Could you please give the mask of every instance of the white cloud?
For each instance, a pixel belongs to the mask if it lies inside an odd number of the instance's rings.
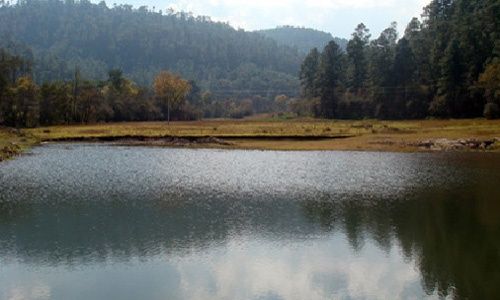
[[[281,8],[296,7],[294,8],[302,7],[326,9],[340,9],[363,8],[386,7],[395,5],[399,1],[393,0],[360,0],[356,1],[348,0],[310,0],[306,2],[301,0],[255,0],[251,1],[243,0],[210,0],[206,1],[200,0],[194,0],[190,1],[182,0],[174,2],[185,8],[192,8],[201,7],[206,8],[207,6],[216,7],[229,7],[241,9],[249,8],[252,9],[260,9]]]
[[[274,296],[278,299],[333,299],[356,298],[376,298],[385,299],[401,297],[409,286],[420,286],[420,277],[418,272],[398,255],[396,246],[388,254],[371,245],[366,246],[361,255],[355,256],[338,237],[328,241],[311,241],[304,248],[286,247],[264,247],[260,244],[249,242],[229,242],[221,256],[211,255],[211,260],[199,260],[193,257],[185,257],[174,264],[181,277],[180,294],[187,299],[246,299],[258,296]],[[420,298],[425,295],[421,290]]]
[[[142,5],[155,6],[157,10],[171,7],[177,10],[188,11],[198,15],[207,15],[218,21],[226,21],[235,27],[251,30],[270,28],[281,25],[294,25],[314,28],[330,32],[334,35],[344,37],[349,37],[356,25],[363,21],[370,28],[375,36],[393,21],[397,21],[402,31],[413,16],[420,16],[422,8],[430,2],[430,0],[312,0],[305,1],[299,0],[175,0],[167,2],[155,0],[121,0],[136,6]]]

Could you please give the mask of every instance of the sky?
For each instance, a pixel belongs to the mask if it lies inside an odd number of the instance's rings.
[[[159,0],[115,0],[119,4],[126,3],[137,7],[144,5],[157,10],[171,8],[177,11],[191,12],[195,15],[210,16],[213,20],[228,22],[234,27],[250,30],[266,29],[284,25],[291,25],[317,29],[331,33],[335,36],[349,38],[357,24],[363,22],[370,30],[373,36],[378,36],[381,31],[389,26],[392,21],[397,21],[398,29],[402,32],[412,17],[420,17],[423,7],[428,4],[431,0],[173,0],[169,1]],[[115,3],[108,0],[106,4],[111,5]]]

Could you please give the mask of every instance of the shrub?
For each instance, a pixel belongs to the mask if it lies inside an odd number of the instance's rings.
[[[498,104],[490,102],[491,103],[487,103],[484,108],[484,117],[487,119],[495,119],[500,118],[500,108]]]

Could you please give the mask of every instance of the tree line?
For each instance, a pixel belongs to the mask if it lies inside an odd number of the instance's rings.
[[[397,24],[393,23],[375,39],[371,39],[370,30],[363,24],[359,24],[352,35],[345,52],[332,40],[320,53],[317,49],[312,49],[303,62],[300,73],[304,112],[327,118],[369,118],[392,119],[438,117],[464,118],[484,116],[490,118],[500,117],[500,17],[500,3],[495,0],[433,0],[424,10],[421,21],[418,17],[411,20],[402,37],[398,40]]]
[[[11,30],[16,38],[0,39],[0,125],[24,127],[28,126],[98,122],[169,120],[190,120],[202,118],[241,118],[255,113],[274,112],[330,118],[369,118],[392,119],[438,117],[500,117],[500,91],[500,4],[493,0],[434,0],[425,8],[422,20],[413,18],[400,39],[394,22],[374,40],[365,24],[358,25],[344,50],[332,40],[321,52],[314,47],[303,61],[300,70],[301,98],[292,97],[299,91],[293,65],[298,56],[294,51],[260,35],[232,29],[229,25],[183,13],[159,12],[145,8],[134,9],[126,5],[109,8],[103,3],[98,5],[85,1],[78,2],[53,0],[33,1],[24,0],[13,6],[0,1],[0,34]],[[103,75],[96,76],[88,70],[93,68],[96,57],[108,62],[98,68]],[[192,60],[192,73],[177,67],[187,57]],[[140,81],[134,80],[135,68],[148,68],[147,74],[140,71]],[[173,36],[172,44],[156,44],[169,41]]]
[[[270,110],[267,99],[257,96],[243,100],[228,99],[221,102],[209,92],[202,92],[195,81],[187,80],[172,72],[161,71],[154,77],[154,82],[150,87],[140,86],[133,81],[125,77],[122,71],[118,69],[109,70],[106,80],[88,80],[82,76],[79,69],[75,67],[72,79],[63,81],[48,81],[39,85],[32,78],[32,62],[21,56],[12,54],[0,48],[0,125],[16,127],[35,127],[41,125],[106,122],[171,120],[189,120],[224,117],[241,118],[252,114],[256,111]]]

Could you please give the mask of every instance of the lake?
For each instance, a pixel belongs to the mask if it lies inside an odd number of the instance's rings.
[[[123,147],[100,144],[51,144],[33,149],[30,154],[0,164],[0,299],[394,299],[449,298],[492,299],[500,297],[500,155],[484,153],[416,153],[412,154],[353,152],[285,152]]]

